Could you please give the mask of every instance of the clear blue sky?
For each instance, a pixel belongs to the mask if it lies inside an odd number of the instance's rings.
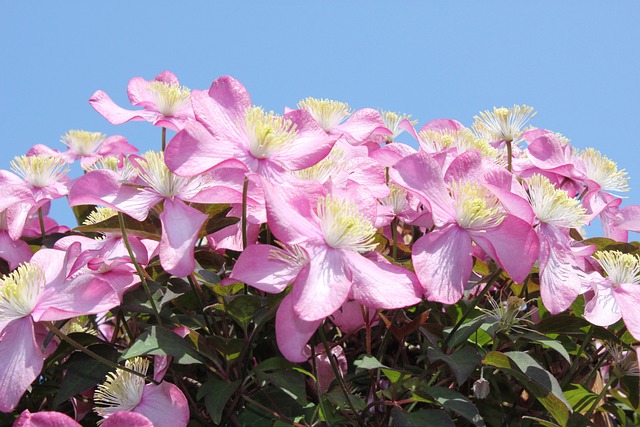
[[[185,1],[4,1],[0,18],[0,116],[4,125],[3,150],[0,168],[8,169],[10,160],[39,142],[61,150],[60,136],[72,128],[124,135],[142,151],[160,148],[160,130],[145,122],[131,122],[117,127],[109,124],[89,106],[88,99],[96,89],[103,89],[119,104],[128,108],[126,85],[134,75],[150,79],[165,69],[174,72],[186,87],[205,90],[220,75],[230,74],[245,84],[255,104],[278,111],[308,96],[330,98],[347,102],[354,108],[370,107],[408,113],[423,124],[434,118],[454,118],[470,126],[477,111],[516,104],[529,104],[539,112],[531,124],[563,133],[579,148],[595,147],[629,171],[631,190],[624,204],[640,204],[640,142],[636,135],[640,118],[640,3],[635,1],[605,2],[585,1],[467,1],[445,2],[411,1]],[[69,211],[62,203],[53,209],[54,218],[73,226]]]

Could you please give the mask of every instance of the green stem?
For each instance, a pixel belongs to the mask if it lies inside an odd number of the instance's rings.
[[[603,388],[589,410],[585,413],[585,419],[589,420],[592,416],[594,411],[597,409],[598,405],[603,398],[610,389],[613,384],[617,379],[617,378],[613,376],[613,377],[609,378],[608,382],[607,383]]]
[[[162,127],[162,144],[161,142],[162,151],[164,151],[166,147],[166,128],[164,127]]]
[[[193,291],[197,296],[198,304],[199,302],[200,309],[203,313],[204,320],[206,324],[208,333],[210,336],[213,332],[209,317],[205,311],[205,296],[199,283],[194,273],[192,273],[187,277]]]
[[[512,170],[512,141],[506,141],[508,163],[507,167],[509,172],[513,171]]]
[[[443,347],[447,347],[448,344],[457,331],[475,308],[480,301],[484,296],[489,289],[501,274],[503,270],[499,268],[490,276],[489,276],[486,284],[477,296],[472,303],[467,309],[461,318],[456,324],[444,341]]]
[[[339,383],[341,389],[345,397],[347,403],[353,412],[356,417],[359,426],[364,427],[366,426],[361,417],[356,411],[354,405],[353,405],[348,392],[341,373],[338,368],[337,365],[327,341],[324,331],[324,323],[318,329],[319,335],[331,366],[335,376]]]
[[[38,210],[38,216],[41,233],[42,239],[42,246],[44,246],[44,240],[46,236],[46,231],[42,209],[42,207],[41,206]]]
[[[567,373],[560,382],[561,388],[563,388],[570,382],[578,367],[580,359],[581,354],[585,351],[586,347],[590,341],[594,330],[593,324],[589,329],[576,355],[571,364]]]
[[[390,228],[391,226],[392,246],[392,258],[395,262],[397,259],[397,230],[398,222],[397,218],[394,217],[394,218],[391,222]]]
[[[242,216],[241,220],[242,232],[242,238],[243,250],[247,248],[248,243],[247,242],[247,202],[248,182],[248,178],[245,177],[243,186],[242,199]]]
[[[141,267],[137,261],[134,254],[127,236],[126,229],[124,222],[124,218],[122,213],[118,211],[118,217],[120,228],[125,245],[131,260],[141,280],[141,282],[149,300],[150,304],[158,325],[162,326],[162,321],[158,310],[152,297],[152,295],[144,274]]]
[[[114,362],[99,355],[85,347],[68,336],[61,331],[50,322],[40,322],[54,334],[62,340],[66,342],[73,347],[100,362],[112,368],[128,372],[152,382],[157,385],[161,384],[153,379],[153,378],[129,368]]]

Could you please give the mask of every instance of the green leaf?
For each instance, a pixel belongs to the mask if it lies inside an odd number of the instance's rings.
[[[394,384],[405,379],[410,378],[410,374],[408,373],[392,369],[382,368],[384,369],[381,369],[384,375]]]
[[[238,295],[231,297],[227,297],[225,305],[225,311],[245,330],[262,305],[259,297],[252,295]]]
[[[449,355],[443,353],[441,349],[436,347],[429,347],[427,351],[427,356],[430,362],[441,361],[445,362],[453,372],[459,385],[465,382],[469,376],[482,362],[482,358],[476,350],[469,346],[465,346]]]
[[[449,338],[448,347],[454,347],[467,341],[472,334],[482,326],[485,324],[490,325],[496,322],[495,320],[492,321],[483,315],[469,321],[465,323],[455,332],[454,336],[450,339]],[[445,332],[451,332],[446,330],[445,330]]]
[[[140,336],[133,345],[122,354],[121,359],[128,359],[133,357],[147,354],[173,356],[176,363],[183,364],[202,363],[202,357],[197,351],[189,342],[173,332],[160,326],[153,325]]]
[[[496,351],[492,351],[486,355],[483,361],[484,364],[496,367],[508,373],[514,377],[530,392],[534,395],[549,412],[559,424],[564,425],[568,422],[571,406],[567,401],[556,379],[547,371],[540,366],[532,357],[525,353],[516,351],[512,352],[502,353]]]
[[[97,384],[103,381],[104,377],[114,369],[91,357],[84,353],[74,352],[62,366],[67,371],[60,384],[60,387],[53,401],[53,406],[56,407],[71,397],[93,387]],[[119,355],[118,351],[110,345],[102,344],[97,344],[90,347],[92,351],[109,360],[116,362]]]
[[[295,371],[277,371],[270,373],[265,373],[258,370],[256,372],[256,378],[260,381],[265,381],[270,383],[280,389],[290,397],[303,406],[307,405],[305,381],[303,375]]]
[[[585,413],[590,409],[596,399],[597,399],[597,395],[580,384],[570,384],[564,392],[564,394],[568,401],[576,412]]]
[[[440,404],[447,410],[457,413],[472,423],[476,426],[485,426],[485,422],[480,415],[478,410],[474,404],[469,399],[458,392],[457,391],[442,387],[429,387],[418,391],[421,393],[426,393]]]
[[[423,427],[427,426],[432,427],[455,427],[455,423],[453,421],[444,411],[435,409],[430,409],[407,413],[398,408],[394,408],[391,413],[394,421],[393,425],[396,427]]]
[[[239,380],[229,383],[221,380],[213,379],[203,384],[199,390],[197,397],[199,401],[204,396],[206,409],[214,424],[219,424],[221,420],[225,406],[231,397],[243,382]]]
[[[325,396],[335,405],[337,409],[342,410],[351,410],[348,402],[342,390],[335,390],[325,394]],[[362,411],[366,406],[366,402],[360,397],[349,393],[349,399],[353,406],[354,411],[358,412]]]
[[[354,361],[354,365],[358,368],[368,370],[382,368],[389,368],[382,364],[373,356],[368,355],[364,355],[362,359]]]
[[[590,328],[592,331],[592,337],[602,339],[615,343],[624,344],[614,333],[602,327],[593,325],[583,318],[567,315],[554,315],[541,320],[535,327],[536,331],[545,334],[555,333],[567,335],[576,335],[583,336],[587,334]]]
[[[567,351],[563,345],[559,342],[553,339],[540,334],[534,333],[523,333],[516,336],[517,339],[523,339],[527,340],[541,344],[545,347],[547,347],[557,351],[568,363],[571,363],[570,357]]]

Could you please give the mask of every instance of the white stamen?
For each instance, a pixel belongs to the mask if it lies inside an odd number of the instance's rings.
[[[35,187],[43,188],[62,179],[69,171],[69,167],[63,159],[58,157],[44,155],[32,156],[23,156],[16,157],[10,162],[11,168],[13,171]]]
[[[260,107],[253,106],[248,109],[244,118],[244,123],[249,144],[249,148],[252,155],[257,158],[267,158],[275,153],[280,152],[287,148],[295,138],[297,134],[296,126],[289,120],[277,115],[272,112],[267,113]]]
[[[146,168],[143,164],[139,175],[141,179],[160,195],[167,198],[172,198],[179,194],[183,198],[189,198],[194,196],[208,184],[208,179],[202,176],[190,177],[183,177],[173,174],[167,167],[164,161],[164,156],[163,152],[156,152],[150,151],[142,155],[146,162]]]
[[[26,263],[20,265],[17,269],[8,275],[3,276],[0,280],[0,320],[5,321],[24,317],[30,314],[33,310],[37,302],[39,296],[45,283],[45,277],[44,273],[39,266],[35,264]]]
[[[321,221],[321,227],[326,243],[330,246],[337,249],[344,249],[361,252],[373,251],[377,245],[374,240],[376,231],[372,224],[359,212],[356,205],[346,200],[333,197],[329,195],[323,198],[318,199],[317,209],[318,215]]]
[[[119,411],[132,411],[141,402],[145,382],[144,378],[123,370],[117,369],[116,372],[109,373],[104,383],[99,385],[94,393],[95,412],[104,419]],[[125,362],[125,366],[146,376],[149,365],[149,360],[139,357],[135,357]]]
[[[110,208],[106,207],[98,207],[90,213],[83,223],[83,225],[94,225],[106,220],[117,215],[116,211]]]
[[[190,101],[190,90],[175,83],[167,83],[159,81],[153,81],[148,85],[149,92],[153,97],[159,112],[165,116],[169,117],[173,116],[179,111],[188,105]]]
[[[457,223],[461,227],[467,229],[484,229],[498,226],[504,219],[506,213],[499,201],[495,196],[484,187],[477,183],[473,182],[459,182],[451,185],[451,193],[455,202]]]
[[[402,213],[408,209],[409,205],[407,199],[407,191],[400,187],[394,184],[389,184],[390,194],[389,196],[379,201],[383,205],[392,207],[395,215]]]
[[[310,262],[307,253],[302,248],[297,245],[288,245],[284,246],[282,251],[271,250],[269,254],[269,258],[281,261],[292,266],[297,266],[301,268]]]
[[[565,191],[555,188],[551,182],[546,177],[536,174],[525,180],[528,187],[528,197],[536,217],[542,222],[560,227],[571,228],[578,228],[585,225],[588,219],[585,210],[577,199],[570,198]]]
[[[297,176],[303,179],[316,181],[321,183],[325,183],[331,178],[336,176],[343,172],[343,165],[348,156],[346,151],[338,147],[334,146],[329,155],[316,164],[308,168],[296,172]]]
[[[586,174],[589,179],[599,184],[603,190],[607,191],[624,192],[629,191],[627,172],[624,169],[619,171],[616,163],[603,155],[598,151],[592,148],[588,148],[578,155],[583,159],[586,170]]]
[[[325,131],[328,131],[340,124],[345,118],[351,114],[351,111],[348,104],[341,102],[325,99],[317,99],[309,97],[301,101],[297,105],[299,109],[303,109],[310,113]]]
[[[625,283],[631,283],[640,284],[640,256],[628,254],[613,250],[615,251],[599,251],[594,254],[594,258],[596,258],[606,273],[613,285],[619,285]]]
[[[532,107],[524,105],[515,105],[511,108],[498,108],[494,107],[493,112],[487,110],[480,112],[480,116],[474,116],[475,122],[472,126],[473,129],[480,138],[490,142],[497,141],[513,141],[519,137],[528,121],[536,114]]]
[[[61,142],[69,147],[72,151],[81,156],[87,156],[93,153],[98,149],[107,136],[98,132],[90,132],[82,130],[71,130],[61,137]]]
[[[386,128],[390,130],[394,134],[386,136],[387,142],[392,142],[405,130],[399,127],[400,122],[404,120],[409,120],[414,127],[418,122],[418,120],[411,120],[411,115],[403,114],[399,114],[394,112],[388,111],[380,111],[383,120]]]

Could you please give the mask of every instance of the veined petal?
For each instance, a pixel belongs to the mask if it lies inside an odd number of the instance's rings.
[[[8,233],[4,231],[0,231],[0,258],[1,258],[8,262],[10,270],[16,269],[20,263],[28,262],[32,258],[33,252],[29,245],[25,242],[21,240],[15,240],[11,239]]]
[[[101,425],[101,427],[128,427],[132,426],[141,427],[155,427],[153,423],[149,419],[143,415],[135,412],[123,411],[118,411],[109,416]]]
[[[142,398],[140,402],[133,411],[147,417],[152,423],[154,427],[182,427],[186,426],[189,420],[189,409],[187,400],[182,391],[176,386],[164,380],[160,385],[150,384],[145,384],[143,391]]]
[[[96,170],[88,173],[77,179],[71,189],[69,196],[69,206],[86,205],[99,205],[109,207],[120,212],[124,212],[139,221],[143,221],[147,216],[150,209],[162,200],[161,195],[148,191],[140,191],[139,187],[118,183],[119,177],[115,172],[108,170]]]
[[[32,413],[27,409],[25,409],[11,427],[83,427],[78,423],[74,419],[63,413],[51,411],[44,411]]]
[[[42,369],[44,357],[36,341],[34,333],[34,325],[30,316],[16,320],[4,329],[0,341],[0,380],[0,412],[11,412],[15,407],[26,390],[40,373]]]
[[[351,283],[345,275],[344,256],[343,250],[327,249],[322,248],[310,255],[309,267],[302,270],[295,283],[291,295],[293,299],[293,308],[296,315],[301,319],[307,321],[320,320],[330,315],[339,308],[346,299],[351,288]]]
[[[472,255],[472,242],[467,232],[455,225],[446,228],[425,234],[414,245],[412,257],[414,268],[418,278],[424,288],[426,298],[431,301],[453,304],[460,300],[471,274],[473,262]]]
[[[133,120],[136,121],[153,121],[158,116],[157,112],[146,110],[138,110],[134,111],[125,109],[115,104],[105,92],[98,90],[92,96],[89,101],[90,105],[100,114],[112,124],[117,125]]]
[[[442,175],[442,169],[435,159],[423,153],[418,153],[408,156],[396,163],[394,167],[389,170],[391,178],[399,185],[407,190],[416,194],[425,202],[429,204],[434,218],[434,222],[439,226],[455,221],[455,212],[454,205]]]
[[[200,174],[216,166],[226,160],[238,157],[241,151],[232,141],[213,136],[200,122],[189,122],[185,127],[172,138],[165,151],[165,162],[170,171],[178,175],[185,176],[192,176]]]
[[[167,198],[164,203],[164,210],[160,215],[160,220],[162,224],[162,234],[159,251],[160,259],[161,263],[165,270],[171,274],[178,276],[185,276],[191,273],[195,268],[194,251],[194,245],[198,238],[198,233],[208,216],[193,208],[188,206],[179,199],[172,200]]]
[[[243,130],[242,121],[247,111],[252,105],[249,94],[244,86],[231,76],[222,76],[214,81],[207,92],[193,91],[192,96],[192,102],[197,120],[205,126],[212,134],[227,138],[231,141],[242,141],[247,140]]]
[[[625,325],[633,337],[640,340],[640,316],[638,316],[638,307],[640,307],[640,285],[632,283],[624,283],[619,285],[614,289],[613,294],[615,300],[620,308]]]
[[[585,294],[586,303],[585,305],[584,316],[589,322],[599,326],[608,326],[620,320],[622,314],[614,296],[615,292],[610,282],[606,279],[601,279],[601,281],[592,284],[593,291]]]
[[[241,281],[265,292],[272,293],[278,293],[282,291],[293,281],[308,262],[308,256],[302,248],[297,248],[296,252],[292,251],[288,251],[269,245],[250,245],[240,255],[234,267],[231,277]]]
[[[376,131],[386,134],[392,134],[386,127],[379,112],[369,108],[365,108],[356,111],[350,115],[348,119],[342,124],[336,127],[336,131],[342,132],[349,143],[356,145],[363,143],[368,138]]]
[[[310,355],[306,347],[307,343],[318,327],[322,324],[322,320],[308,321],[302,320],[294,311],[292,295],[287,295],[280,304],[276,316],[276,339],[280,350],[286,359],[295,363],[301,363],[306,361]]]
[[[353,284],[352,291],[354,299],[364,306],[377,309],[393,309],[405,307],[416,304],[421,301],[422,289],[414,273],[402,267],[390,263],[380,254],[372,252],[369,258],[355,252],[345,252],[345,263],[351,274]]]
[[[500,225],[479,231],[467,230],[472,239],[506,271],[514,282],[521,283],[527,278],[539,254],[539,238],[529,223],[512,215],[507,215]],[[517,252],[514,248],[518,248]]]

